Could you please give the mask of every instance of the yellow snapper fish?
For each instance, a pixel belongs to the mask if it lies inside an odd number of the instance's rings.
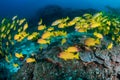
[[[23,32],[24,31],[28,28],[28,23],[26,23],[23,28]]]
[[[21,19],[19,22],[19,25],[22,25],[25,21],[27,19],[23,18],[25,19]]]
[[[18,40],[20,36],[21,35],[18,34],[14,35],[14,40]]]
[[[47,31],[43,33],[42,38],[43,39],[49,39],[53,34],[51,32]]]
[[[66,38],[63,38],[61,42],[61,44],[62,46],[65,42],[66,44],[67,39],[66,41]]]
[[[112,41],[111,43],[108,44],[107,48],[108,50],[112,49],[113,45]]]
[[[38,28],[38,30],[44,30],[46,27],[46,25],[39,25]]]
[[[10,45],[9,44],[9,42],[6,42],[6,46]]]
[[[29,40],[31,40],[39,35],[39,33],[38,32],[34,32],[26,38]]]
[[[13,29],[15,26],[13,23],[10,27],[10,29]]]
[[[48,40],[42,39],[38,39],[37,43],[42,44],[50,44],[50,41]]]
[[[35,58],[27,58],[26,61],[26,63],[31,63],[36,62]]]
[[[6,34],[8,35],[9,34],[11,30],[7,30]]]
[[[15,53],[15,56],[18,58],[23,58],[24,57],[22,53]]]
[[[29,35],[29,34],[24,31],[18,34],[15,34],[14,36],[14,40],[17,40],[19,42],[23,40],[23,39]]]
[[[74,19],[68,22],[67,26],[72,26],[76,24],[81,18],[79,17],[75,17]]]
[[[13,63],[13,65],[16,69],[19,65],[17,63]]]
[[[13,22],[17,17],[18,16],[15,16],[12,18]]]
[[[66,37],[67,36],[67,32],[65,31],[54,31],[53,33],[55,38],[57,36],[62,36]]]
[[[84,40],[84,44],[89,47],[94,46],[97,44],[100,44],[100,41],[101,40],[92,38],[88,38]]]
[[[19,22],[19,25],[22,25],[25,21],[27,19],[23,18],[25,19],[21,19]]]
[[[4,32],[6,28],[6,26],[2,26],[1,31],[2,32]]]
[[[109,26],[112,24],[110,23],[112,22],[108,21],[105,23]]]
[[[15,32],[16,28],[16,27],[14,27],[13,29]]]
[[[22,32],[23,28],[22,25],[18,30],[19,33]]]
[[[87,13],[82,16],[86,18],[86,19],[90,19],[92,16],[93,15]]]
[[[6,19],[5,18],[1,21],[2,25],[4,23]]]
[[[52,23],[51,26],[57,26],[58,24],[66,22],[68,19],[69,21],[69,17],[65,17],[67,18],[59,19],[57,20]]]
[[[27,38],[29,40],[31,40],[35,37],[33,35],[29,35]]]
[[[79,52],[78,48],[74,46],[70,46],[72,47],[68,47],[65,51],[66,52],[70,53],[68,52],[72,53]]]
[[[94,31],[93,35],[98,38],[102,39],[103,37],[103,35],[99,33],[95,32]]]
[[[71,26],[75,25],[76,22],[75,21],[71,21],[67,23],[67,26]]]
[[[116,34],[118,34],[120,31],[120,29],[119,28],[115,28],[117,29],[114,29],[113,33]]]
[[[65,18],[64,17],[62,22],[65,22],[70,19],[68,16]]]
[[[92,18],[94,19],[102,15],[104,13],[100,12],[95,14],[94,14]]]
[[[50,27],[46,30],[49,31],[55,30],[54,29],[54,27]]]
[[[111,39],[114,40],[115,40],[115,36],[113,34]]]
[[[102,24],[99,22],[93,22],[90,24],[90,28],[95,28],[100,26]]]
[[[39,25],[43,24],[42,23],[42,19],[41,18],[38,24]]]
[[[12,55],[10,54],[11,55],[6,55],[5,58],[6,62],[10,63],[11,59],[12,59]]]
[[[80,20],[82,18],[80,17],[76,17],[72,20],[76,22]]]
[[[58,23],[58,28],[65,28],[67,24],[65,23],[60,23],[59,25]]]
[[[80,28],[77,30],[75,30],[82,33],[83,32],[87,32],[87,29],[85,28]]]
[[[62,19],[59,19],[55,21],[51,24],[51,26],[55,26],[61,23],[62,23]]]
[[[79,53],[76,54],[68,52],[62,52],[57,56],[60,58],[66,61],[67,60],[75,59],[79,59]]]

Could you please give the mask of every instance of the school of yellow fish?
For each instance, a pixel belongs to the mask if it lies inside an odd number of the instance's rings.
[[[92,36],[87,37],[84,41],[84,45],[88,47],[95,46],[101,44],[101,40],[103,40],[106,36],[109,37],[110,41],[111,42],[107,45],[106,49],[112,49],[114,42],[116,44],[120,43],[120,34],[119,36],[120,27],[119,29],[120,22],[118,19],[114,18],[108,18],[110,17],[105,15],[101,12],[95,14],[94,15],[90,14],[87,13],[82,16],[76,17],[71,20],[69,17],[64,18],[56,20],[48,27],[44,24],[42,23],[42,19],[40,20],[38,24],[37,29],[35,32],[28,32],[27,30],[29,27],[29,25],[24,17],[23,19],[18,19],[17,15],[13,17],[12,20],[9,20],[5,18],[1,21],[0,26],[0,55],[5,58],[5,59],[9,64],[12,57],[13,56],[14,56],[19,59],[20,58],[24,58],[23,53],[17,53],[19,52],[13,53],[11,53],[10,48],[12,45],[13,47],[15,43],[16,44],[21,42],[25,39],[29,40],[33,40],[40,45],[48,45],[52,43],[52,41],[51,40],[56,37],[61,37],[60,43],[63,45],[69,40],[69,37],[66,36],[69,34],[67,30],[66,29],[70,28],[70,27],[75,29],[73,31],[80,33],[85,33],[92,34]],[[77,47],[73,46],[72,47],[68,47],[67,49],[60,53],[59,53],[58,57],[63,59],[64,60],[75,59],[79,59],[79,55],[80,53]],[[35,58],[26,58],[26,63],[36,62]],[[16,63],[13,63],[14,68],[15,67],[20,66]]]

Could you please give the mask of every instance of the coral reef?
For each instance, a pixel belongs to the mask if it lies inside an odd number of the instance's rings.
[[[36,58],[39,62],[32,64],[24,64],[24,65],[14,77],[15,79],[19,80],[23,79],[22,80],[26,79],[25,80],[57,80],[80,80],[78,79],[85,80],[119,80],[120,64],[119,66],[120,62],[119,56],[120,46],[117,46],[110,50],[97,50],[94,54],[94,52],[82,50],[85,52],[81,53],[80,59],[81,57],[81,60],[74,60],[66,61],[56,58],[57,54],[61,51],[60,50],[57,46],[53,46],[53,48],[42,52],[41,54],[36,55]],[[62,48],[65,46],[61,46]],[[44,57],[40,57],[43,56],[44,54]],[[21,77],[21,79],[18,78]],[[32,65],[32,69],[31,67]],[[27,71],[26,69],[27,67]],[[32,74],[32,78],[31,76]]]

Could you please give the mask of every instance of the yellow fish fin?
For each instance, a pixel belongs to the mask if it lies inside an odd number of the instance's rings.
[[[75,59],[79,59],[79,52],[77,52],[76,56],[75,54]]]

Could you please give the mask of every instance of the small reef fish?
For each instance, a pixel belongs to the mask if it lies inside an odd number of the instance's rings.
[[[65,23],[60,23],[58,26],[58,28],[65,28],[67,24]]]
[[[10,32],[10,30],[9,30],[6,32],[7,36]]]
[[[14,35],[14,40],[18,41],[19,42],[23,40],[23,39],[29,35],[29,34],[24,31],[21,32],[21,33]]]
[[[87,32],[87,29],[83,28],[80,28],[76,31],[81,32]]]
[[[100,17],[103,13],[101,12],[94,14],[92,18],[93,19]]]
[[[97,44],[100,44],[100,41],[101,40],[92,38],[88,38],[84,40],[84,44],[89,47],[94,46]]]
[[[86,19],[90,19],[92,16],[93,15],[87,13],[82,16],[86,18]]]
[[[109,21],[105,22],[108,24],[109,27],[111,24],[111,22]]]
[[[76,24],[81,18],[79,17],[75,17],[75,18],[67,23],[67,26],[72,26]]]
[[[69,17],[65,17],[67,18],[59,19],[57,20],[52,23],[51,26],[56,26],[61,23],[65,23],[68,19],[69,21]],[[62,26],[62,25],[61,24],[61,26]]]
[[[42,23],[42,19],[41,18],[38,24],[39,25],[43,24]]]
[[[23,31],[25,31],[28,27],[28,23],[26,23],[23,27]]]
[[[26,63],[31,63],[36,62],[35,58],[27,58],[26,61]]]
[[[41,38],[44,39],[49,39],[51,37],[52,33],[48,31],[44,32]]]
[[[1,21],[2,25],[4,23],[6,19],[5,18]]]
[[[13,63],[13,65],[16,69],[19,65],[17,63]]]
[[[23,27],[20,27],[18,30],[19,34],[21,31],[22,33]]]
[[[50,27],[46,30],[49,31],[55,30],[54,29],[54,27]]]
[[[33,40],[33,39],[38,37],[39,33],[38,32],[34,32],[26,38],[29,40]]]
[[[67,39],[66,41],[66,38],[63,38],[61,42],[61,44],[62,46],[65,42],[66,44]]]
[[[46,25],[39,25],[38,28],[38,30],[44,30],[46,27]]]
[[[25,19],[21,19],[19,22],[19,25],[22,25],[25,21],[27,19],[23,18]]]
[[[100,26],[101,25],[100,22],[94,22],[96,21],[92,22],[91,21],[90,28],[95,28]]]
[[[108,50],[112,49],[113,45],[112,41],[111,43],[108,44],[107,48]]]
[[[72,53],[79,52],[78,48],[74,46],[70,46],[72,47],[68,47],[65,51],[65,52]]]
[[[75,54],[70,52],[62,52],[57,56],[60,58],[66,61],[66,60],[79,59],[79,53]]]
[[[12,18],[13,22],[17,17],[18,16],[15,16]]]
[[[5,31],[5,27],[4,25],[1,29],[1,32],[4,32]]]
[[[95,32],[94,31],[93,35],[98,38],[102,39],[103,37],[103,35],[99,33]]]
[[[75,21],[71,21],[67,23],[67,26],[71,26],[75,25],[76,22]]]
[[[5,55],[5,58],[6,62],[10,63],[11,59],[12,59],[12,55],[11,54],[9,55]]]
[[[23,58],[24,57],[22,53],[15,53],[15,56],[18,58]]]
[[[82,17],[76,17],[72,20],[75,22],[79,21],[81,18]]]
[[[55,31],[53,32],[54,36],[54,37],[61,36],[67,37],[65,36],[67,36],[67,32],[65,31]]]
[[[59,19],[55,21],[51,24],[51,26],[55,26],[61,23],[62,21],[62,19]]]
[[[34,37],[35,36],[29,35],[27,38],[28,40],[32,40]]]
[[[119,27],[118,29],[117,27],[113,32],[115,33],[113,34],[118,34],[120,31]]]
[[[42,39],[38,39],[37,43],[42,44],[50,44],[50,41],[48,40]]]

